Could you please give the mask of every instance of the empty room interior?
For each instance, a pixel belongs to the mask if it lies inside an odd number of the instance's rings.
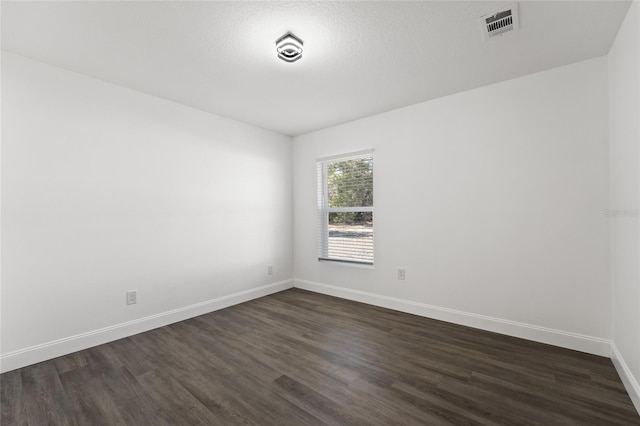
[[[237,425],[640,425],[640,1],[267,1],[1,1],[1,279],[0,380],[2,425]]]

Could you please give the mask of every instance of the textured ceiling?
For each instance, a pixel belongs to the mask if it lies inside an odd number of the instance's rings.
[[[2,48],[64,68],[284,134],[295,135],[461,91],[606,54],[629,7],[630,2],[606,1],[519,1],[521,29],[485,42],[477,18],[514,2],[479,1],[367,2],[194,2],[188,1],[152,2],[14,2],[2,1]],[[276,59],[275,40],[289,30],[304,40],[304,58],[292,64]]]

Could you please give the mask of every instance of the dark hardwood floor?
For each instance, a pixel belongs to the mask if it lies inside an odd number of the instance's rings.
[[[197,425],[321,425],[434,425],[449,424],[500,425],[640,425],[640,419],[609,359],[482,331],[299,290],[293,289],[124,339],[3,374],[1,378],[1,425]]]

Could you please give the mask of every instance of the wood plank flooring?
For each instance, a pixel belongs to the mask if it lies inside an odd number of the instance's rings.
[[[0,375],[2,425],[425,425],[640,425],[640,419],[609,359],[423,318],[296,289],[286,291],[124,339]]]

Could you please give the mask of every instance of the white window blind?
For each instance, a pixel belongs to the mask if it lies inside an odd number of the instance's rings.
[[[373,150],[361,152],[317,160],[318,206],[318,251],[320,260],[328,260],[369,264],[373,264]]]

